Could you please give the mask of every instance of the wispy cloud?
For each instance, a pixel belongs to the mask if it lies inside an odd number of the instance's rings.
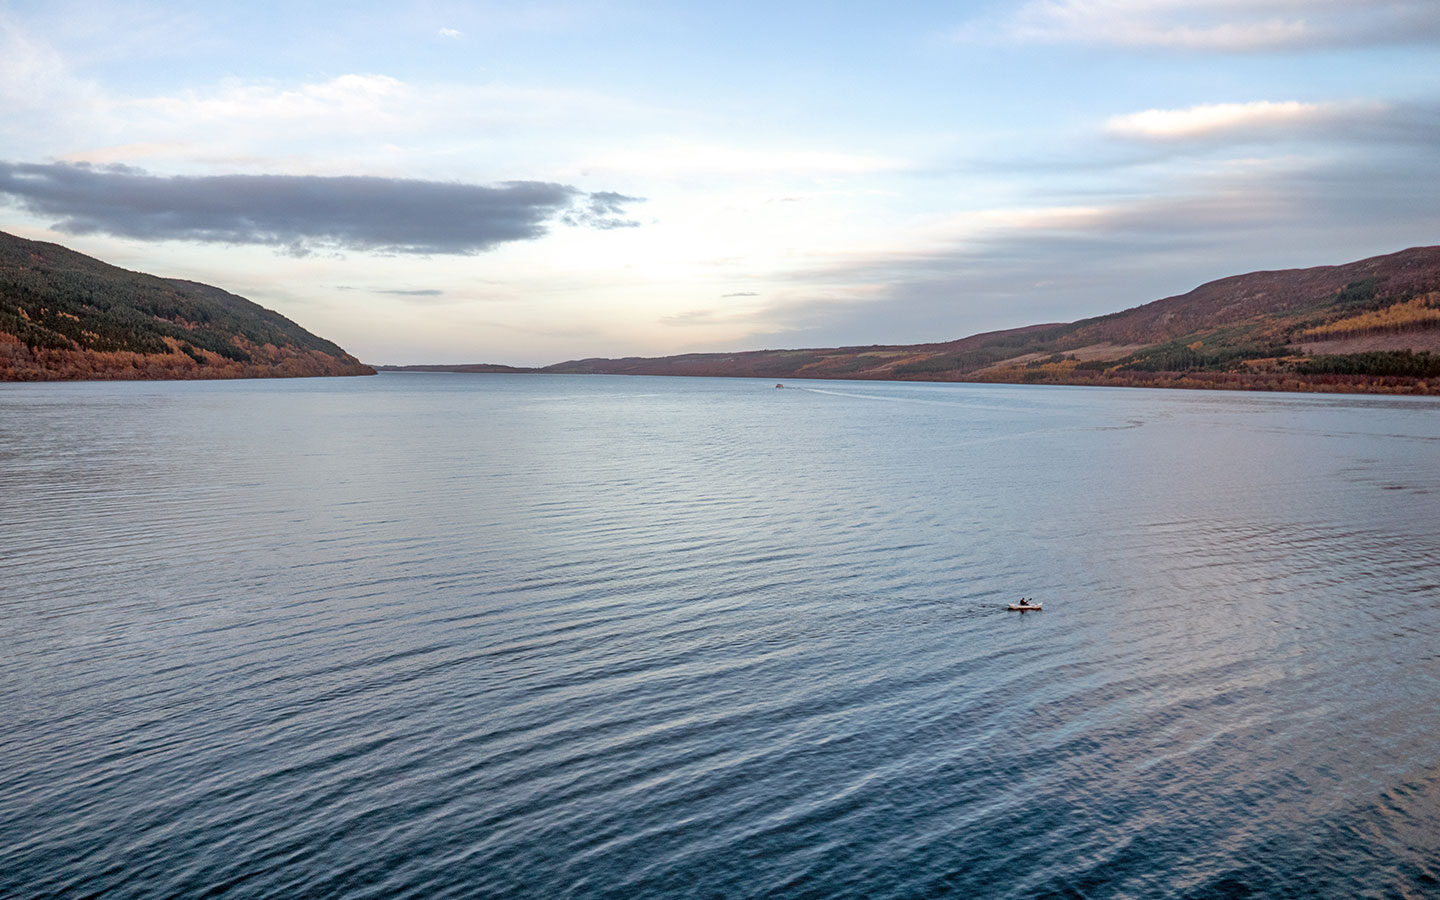
[[[1198,105],[1180,109],[1153,109],[1114,117],[1107,122],[1106,130],[1111,134],[1124,137],[1165,140],[1186,139],[1236,131],[1312,122],[1325,113],[1324,108],[1315,103],[1256,101],[1258,102]]]
[[[661,317],[656,321],[665,326],[684,328],[709,328],[721,327],[732,330],[735,326],[752,326],[764,320],[767,312],[762,309],[718,310],[706,308],[697,308]]]
[[[625,206],[639,199],[611,192],[587,193],[569,185],[518,180],[492,186],[359,176],[339,177],[262,175],[156,176],[128,166],[95,167],[83,165],[0,163],[0,191],[34,214],[57,218],[56,229],[71,234],[102,233],[145,240],[176,240],[276,246],[300,255],[318,248],[413,254],[475,254],[507,242],[535,239],[545,234],[551,221],[602,229],[633,224],[620,216]]]
[[[441,297],[446,295],[446,291],[434,288],[406,289],[368,287],[363,288],[351,285],[335,285],[334,290],[345,292],[360,292],[383,296],[394,296],[419,302]]]
[[[438,30],[437,34],[441,37],[452,39],[458,39],[463,36],[463,32],[453,28],[447,27],[443,27]]]
[[[419,98],[413,87],[393,77],[374,74],[346,74],[325,81],[283,86],[265,82],[228,81],[215,90],[187,90],[177,94],[114,100],[113,107],[118,114],[129,110],[152,115],[155,123],[171,120],[208,123],[271,121],[277,124],[297,121],[312,127],[318,125],[331,127],[338,122],[350,122],[367,129],[403,122]]]
[[[717,316],[715,310],[705,309],[694,309],[662,317],[658,321],[662,324],[673,326],[689,326],[711,324],[716,320]]]
[[[1376,101],[1254,101],[1250,102],[1206,104],[1170,109],[1151,109],[1112,117],[1105,124],[1104,132],[1113,137],[1156,144],[1191,142],[1224,142],[1310,138],[1321,139],[1334,146],[1385,143],[1395,146],[1433,142],[1440,138],[1440,105],[1429,103],[1387,103]]]
[[[664,144],[608,154],[587,160],[582,167],[587,171],[641,174],[656,177],[683,178],[701,175],[757,177],[783,175],[811,176],[854,175],[903,171],[913,166],[909,161],[893,157],[809,149],[763,149],[671,140]]]
[[[1009,19],[967,27],[965,34],[974,36],[986,31],[1020,42],[1071,43],[1219,52],[1248,52],[1440,40],[1440,5],[1431,0],[1028,0]]]
[[[10,111],[30,107],[45,107],[57,92],[55,88],[57,84],[71,85],[73,79],[62,57],[49,45],[35,38],[0,16],[0,99]]]
[[[1332,264],[1434,241],[1433,198],[1415,187],[1440,180],[1440,156],[1409,157],[1367,155],[1330,162],[1305,162],[1291,157],[1236,161],[1205,175],[1183,178],[1138,197],[1070,208],[990,211],[957,219],[947,240],[920,234],[908,243],[920,249],[868,254],[793,274],[791,286],[762,318],[776,330],[754,335],[754,345],[821,346],[843,343],[860,333],[879,343],[943,340],[994,329],[1101,314],[1182,292],[1211,279],[1253,270]]]
[[[681,114],[585,89],[542,88],[500,83],[411,82],[383,74],[352,73],[321,80],[234,79],[157,94],[128,95],[76,78],[47,44],[15,28],[7,34],[0,20],[0,141],[12,148],[12,157],[60,156],[68,160],[155,165],[159,160],[176,161],[191,167],[332,174],[358,170],[379,174],[399,174],[397,161],[421,147],[453,156],[451,171],[464,172],[467,161],[516,142],[559,133],[619,131],[658,115]],[[60,143],[64,153],[29,150],[25,147],[51,147]],[[506,134],[504,143],[486,136]]]
[[[584,123],[628,121],[663,112],[635,102],[587,90],[525,87],[501,83],[416,83],[381,74],[351,73],[320,81],[287,84],[270,81],[230,80],[215,86],[172,94],[112,100],[113,114],[155,128],[173,127],[187,132],[196,126],[298,130],[307,134],[369,133],[393,135],[397,129],[461,133],[479,126],[552,124],[572,129]]]
[[[1241,132],[1251,132],[1306,125],[1337,117],[1347,111],[1343,104],[1304,103],[1295,101],[1256,101],[1245,103],[1226,103],[1199,105],[1177,109],[1154,109],[1113,117],[1106,125],[1107,132],[1116,136],[1152,140],[1182,140]]]
[[[605,230],[620,228],[638,227],[640,223],[636,220],[625,218],[625,208],[628,204],[640,202],[640,198],[631,197],[614,192],[592,192],[576,200],[561,218],[566,224],[590,227]]]

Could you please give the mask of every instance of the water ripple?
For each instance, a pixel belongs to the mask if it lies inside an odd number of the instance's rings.
[[[43,385],[0,389],[0,695],[11,724],[0,736],[0,896],[670,897],[1160,897],[1433,895],[1437,889],[1440,697],[1440,491],[1434,403],[984,386],[864,384],[775,392],[756,382],[713,380],[386,376],[374,379],[215,385]],[[1024,594],[1045,600],[1045,613],[1013,615],[1002,605]]]

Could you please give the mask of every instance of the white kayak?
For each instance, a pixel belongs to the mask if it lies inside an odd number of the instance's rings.
[[[1007,609],[1011,611],[1038,611],[1042,609],[1043,604],[1029,604],[1024,603],[1020,604],[1009,604]]]

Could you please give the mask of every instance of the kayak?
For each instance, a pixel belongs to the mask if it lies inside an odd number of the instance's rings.
[[[1042,609],[1043,604],[1009,604],[1007,609],[1011,611],[1038,611]]]

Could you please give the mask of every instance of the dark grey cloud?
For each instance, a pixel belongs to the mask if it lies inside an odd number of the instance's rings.
[[[126,166],[95,167],[85,164],[31,164],[0,162],[0,190],[33,214],[56,217],[55,229],[72,234],[102,233],[145,240],[172,240],[268,245],[296,255],[327,249],[416,254],[474,254],[507,242],[529,240],[543,236],[551,222],[605,229],[639,224],[623,218],[625,207],[641,199],[612,192],[587,193],[567,184],[513,180],[492,186],[367,176],[222,175],[216,176],[157,176]]]
[[[416,289],[412,290],[398,289],[378,289],[371,292],[376,294],[404,296],[409,297],[434,297],[443,295],[443,291],[439,289]]]
[[[760,295],[755,292],[735,292],[721,295],[722,299],[726,298],[745,297],[755,297]]]

